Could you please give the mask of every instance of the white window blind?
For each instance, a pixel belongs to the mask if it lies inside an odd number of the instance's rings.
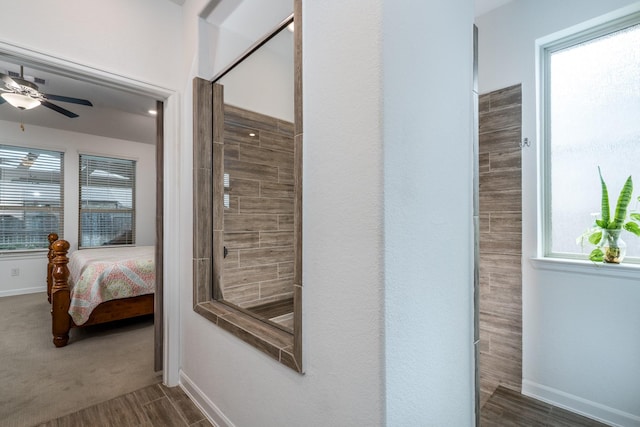
[[[47,234],[54,232],[63,237],[63,214],[64,187],[63,178],[63,153],[59,152],[6,145],[0,145],[0,251],[43,249],[48,247]]]
[[[80,154],[80,178],[79,247],[92,247],[108,245],[130,245],[135,244],[135,202],[136,162],[132,160],[121,159]]]

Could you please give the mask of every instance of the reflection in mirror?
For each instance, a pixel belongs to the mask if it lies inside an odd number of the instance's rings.
[[[287,332],[293,333],[294,263],[294,48],[293,33],[285,22],[264,43],[214,81],[214,94],[223,94],[224,132],[223,136],[224,168],[213,172],[213,183],[222,181],[222,197],[213,198],[214,212],[223,212],[222,245],[214,243],[214,251],[222,249],[222,262],[213,291],[214,299],[220,301]]]
[[[302,374],[302,146],[303,142],[302,101],[302,37],[299,24],[293,33],[284,29],[293,21],[291,16],[212,81],[195,78],[193,87],[194,129],[193,172],[194,186],[193,269],[194,311],[285,366]],[[302,0],[293,0],[294,16],[298,24],[302,13]]]

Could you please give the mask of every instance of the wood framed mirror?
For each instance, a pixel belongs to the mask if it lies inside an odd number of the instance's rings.
[[[222,71],[211,81],[195,78],[194,86],[194,310],[224,329],[294,370],[302,372],[302,128],[301,0],[294,0],[294,13]]]

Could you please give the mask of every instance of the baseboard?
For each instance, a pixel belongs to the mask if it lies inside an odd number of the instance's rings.
[[[0,291],[0,297],[4,297],[29,294],[42,292],[46,292],[46,287],[42,286],[43,287],[23,288],[15,289],[3,291]]]
[[[531,382],[527,380],[523,380],[522,385],[522,394],[551,404],[556,406],[613,426],[622,427],[640,427],[640,417],[635,415],[606,406],[553,388]]]
[[[235,427],[234,425],[214,403],[208,398],[182,370],[180,370],[180,386],[196,405],[205,415],[212,424],[217,427]]]

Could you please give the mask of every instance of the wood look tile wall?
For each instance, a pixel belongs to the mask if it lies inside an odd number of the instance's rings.
[[[517,85],[479,96],[479,159],[480,241],[480,311],[479,315],[480,329],[480,378],[481,406],[488,399],[499,385],[521,392],[522,364],[521,238],[522,234],[521,181],[521,85]]]
[[[294,197],[293,164],[293,123],[285,121],[225,104],[224,118],[224,173],[229,175],[230,186],[224,191],[229,197],[229,207],[224,208],[224,245],[228,251],[224,264],[221,285],[224,299],[244,308],[293,297],[294,234],[293,229]]]

